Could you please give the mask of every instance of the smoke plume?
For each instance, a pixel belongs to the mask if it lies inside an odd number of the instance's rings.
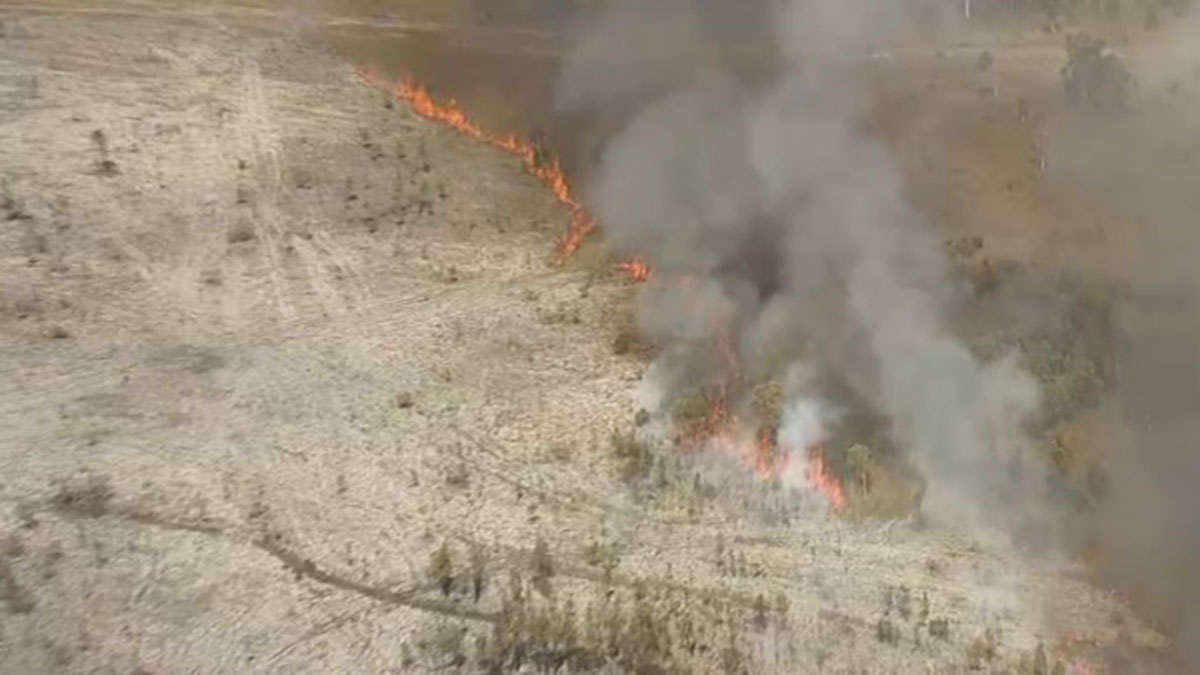
[[[1071,120],[1052,130],[1050,164],[1056,178],[1096,200],[1109,217],[1098,223],[1064,223],[1064,228],[1091,226],[1107,269],[1121,288],[1113,311],[1119,346],[1115,351],[1113,399],[1118,430],[1105,448],[1107,493],[1095,523],[1100,567],[1109,581],[1177,637],[1183,672],[1200,672],[1200,532],[1195,520],[1200,511],[1200,361],[1200,274],[1194,260],[1200,245],[1194,222],[1200,206],[1195,179],[1200,162],[1200,149],[1195,140],[1200,132],[1200,18],[1193,14],[1188,24],[1175,27],[1171,38],[1122,52],[1140,85],[1133,111],[1123,116]]]
[[[741,372],[752,381],[781,376],[793,362],[810,363],[825,383],[786,404],[793,423],[817,395],[834,407],[842,390],[890,421],[892,438],[927,477],[926,515],[957,526],[1011,529],[1035,512],[1002,505],[1033,505],[1028,486],[1004,459],[1023,443],[1022,424],[1037,409],[1037,388],[1008,358],[983,364],[945,328],[944,309],[957,291],[935,239],[903,197],[900,177],[884,149],[860,129],[864,97],[854,67],[905,23],[901,4],[812,2],[747,3],[749,13],[774,19],[745,22],[736,36],[721,33],[705,2],[616,3],[582,40],[563,68],[560,106],[615,107],[634,110],[626,126],[608,142],[588,187],[588,197],[617,253],[644,258],[656,272],[641,301],[641,328],[667,348],[656,372],[669,390],[718,376],[722,366],[695,345],[722,329],[730,334]],[[742,45],[763,43],[777,65],[768,85],[738,76],[734,56]],[[797,430],[784,424],[783,442]]]
[[[869,97],[862,65],[937,16],[928,9],[950,3],[796,0],[739,2],[740,20],[706,0],[617,1],[582,33],[563,67],[558,104],[562,110],[617,110],[627,121],[604,148],[586,186],[588,199],[618,254],[643,258],[656,272],[640,296],[639,327],[666,348],[650,373],[663,396],[730,376],[730,364],[714,356],[712,337],[725,336],[735,355],[737,376],[754,383],[804,369],[803,387],[788,387],[778,439],[784,451],[827,437],[843,421],[825,411],[865,409],[886,423],[886,436],[927,479],[923,515],[948,525],[1027,541],[1031,531],[1045,550],[1068,528],[1040,454],[1027,452],[1027,432],[1040,407],[1038,387],[1009,354],[982,361],[948,328],[949,311],[963,298],[936,238],[904,196],[901,175],[884,147],[863,130]],[[1200,161],[1200,22],[1194,21],[1127,60],[1142,86],[1132,112],[1117,117],[1066,114],[1044,131],[1046,179],[1070,186],[1106,215],[1063,218],[1052,241],[1092,241],[1090,249],[1054,251],[1058,265],[1121,288],[1111,312],[1106,392],[1100,406],[1106,426],[1087,453],[1104,459],[1089,531],[1069,533],[1099,548],[1098,570],[1175,636],[1189,672],[1200,672],[1200,489],[1200,274],[1194,260],[1200,245],[1193,222],[1200,209],[1194,177]],[[1048,303],[999,295],[1015,325],[1048,323]],[[1078,347],[1094,338],[1067,319],[1060,324]]]

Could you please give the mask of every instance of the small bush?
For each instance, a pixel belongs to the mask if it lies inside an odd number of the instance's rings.
[[[999,644],[999,639],[995,631],[990,628],[976,638],[967,649],[967,657],[968,667],[974,670],[982,669],[984,665],[993,661],[997,656]]]
[[[650,475],[654,466],[654,455],[649,446],[636,438],[632,433],[624,433],[614,432],[611,438],[611,444],[614,455],[619,463],[619,472],[621,479],[627,483],[644,482]]]
[[[479,545],[474,545],[471,549],[470,563],[471,569],[472,591],[473,600],[478,603],[485,589],[487,580],[487,559],[483,547]]]
[[[550,596],[552,592],[549,579],[554,575],[555,569],[548,545],[544,539],[539,536],[535,544],[530,561],[532,574],[531,581],[536,589],[545,596]]]
[[[619,552],[616,544],[603,544],[594,540],[585,549],[583,554],[585,563],[589,565],[609,572],[614,569],[619,563]]]
[[[451,553],[447,542],[443,542],[442,546],[435,550],[431,556],[427,571],[427,575],[431,582],[439,589],[443,596],[448,596],[454,588],[454,574]]]
[[[235,244],[247,242],[256,238],[256,233],[253,225],[245,221],[238,223],[229,229],[226,235],[227,242],[231,244]]]
[[[6,559],[0,558],[0,601],[4,602],[11,613],[18,614],[27,614],[34,609],[35,603],[33,599],[23,587],[19,584],[9,563]]]
[[[52,501],[54,508],[64,513],[94,518],[104,515],[109,511],[111,501],[114,495],[113,491],[107,479],[99,476],[87,476],[81,480],[64,482],[60,486]]]
[[[698,436],[705,437],[713,430],[708,428],[713,421],[712,414],[724,396],[718,387],[698,387],[698,388],[678,395],[673,402],[671,409],[671,415],[674,426],[686,437]],[[766,407],[770,395],[764,391],[763,403]]]
[[[1044,339],[1022,341],[1021,347],[1021,362],[1026,371],[1038,380],[1042,396],[1042,422],[1048,426],[1053,426],[1067,419],[1077,412],[1094,406],[1098,404],[1105,385],[1098,366],[1094,361],[1081,354],[1075,353]]]
[[[776,430],[781,426],[784,403],[784,394],[782,385],[778,381],[770,380],[757,385],[752,392],[752,406],[762,427],[769,430]]]
[[[875,629],[876,637],[877,641],[885,644],[894,645],[899,643],[901,636],[901,632],[898,626],[889,620],[882,618],[877,621]]]

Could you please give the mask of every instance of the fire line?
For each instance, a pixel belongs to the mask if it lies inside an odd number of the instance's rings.
[[[546,159],[542,149],[515,134],[496,134],[488,132],[470,118],[454,100],[437,101],[427,88],[410,77],[391,83],[374,71],[360,66],[357,74],[372,87],[389,91],[406,102],[418,115],[445,125],[469,137],[477,139],[522,159],[525,170],[550,188],[560,203],[567,207],[570,215],[570,225],[559,243],[560,260],[564,260],[576,252],[590,235],[600,227],[575,195],[560,162],[555,158]],[[644,281],[649,278],[650,269],[643,261],[635,260],[619,265],[635,281]]]
[[[527,172],[541,181],[570,212],[570,225],[559,243],[560,263],[577,252],[587,238],[600,226],[576,196],[558,159],[546,157],[542,148],[514,134],[497,134],[486,131],[468,116],[455,100],[437,101],[427,88],[408,76],[392,83],[370,68],[360,67],[356,71],[368,85],[391,93],[407,103],[416,114],[449,127],[469,137],[479,140],[519,158]],[[755,441],[744,442],[740,438],[741,422],[727,410],[722,396],[709,412],[706,428],[710,440],[726,450],[737,455],[763,479],[779,476],[787,464],[787,457],[778,457],[770,434],[764,433]],[[824,493],[835,511],[846,506],[843,487],[826,465],[823,446],[808,449],[806,479],[815,488]],[[718,328],[716,337],[718,348],[735,381],[742,377],[732,336],[724,328]],[[653,272],[644,260],[634,259],[616,265],[635,283],[647,281]],[[680,280],[686,287],[692,279],[685,277]]]

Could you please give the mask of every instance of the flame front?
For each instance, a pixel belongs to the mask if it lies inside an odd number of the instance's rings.
[[[838,479],[829,469],[826,462],[826,446],[818,445],[808,449],[809,456],[805,476],[810,485],[824,494],[828,499],[832,507],[836,510],[842,510],[846,504],[845,492],[841,483]]]
[[[391,85],[375,71],[360,67],[358,71],[363,80],[374,87],[392,91],[395,95],[409,104],[413,111],[422,116],[445,125],[465,135],[487,143],[521,159],[527,172],[541,180],[568,209],[570,214],[570,224],[559,245],[560,254],[564,259],[577,251],[590,234],[598,228],[598,224],[575,196],[559,161],[546,155],[544,149],[514,134],[491,134],[467,116],[455,100],[437,101],[426,88],[408,76]],[[649,277],[649,267],[636,260],[630,276],[636,281],[642,281]]]
[[[560,261],[575,253],[599,225],[575,195],[559,160],[548,156],[545,149],[514,134],[494,134],[486,131],[469,117],[455,100],[439,101],[423,86],[409,76],[393,83],[371,69],[360,67],[357,74],[371,86],[388,91],[406,102],[416,113],[520,158],[526,171],[545,184],[570,213],[570,225],[559,243]],[[762,432],[756,438],[746,432],[738,418],[729,412],[723,394],[713,405],[700,432],[705,438],[694,439],[713,443],[738,457],[760,477],[769,479],[780,475],[790,462],[787,454],[778,452],[772,433]],[[835,509],[843,508],[846,499],[840,483],[825,466],[824,448],[810,449],[806,473],[811,484],[825,494]],[[722,325],[716,328],[716,344],[733,382],[741,380],[742,374],[733,337]],[[636,283],[649,280],[652,271],[646,261],[635,259],[617,265]],[[679,281],[687,289],[695,280],[685,277]]]

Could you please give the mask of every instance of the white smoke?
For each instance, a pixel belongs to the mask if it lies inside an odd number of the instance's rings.
[[[819,490],[812,477],[808,452],[828,441],[827,415],[824,405],[816,399],[800,398],[790,401],[784,412],[778,435],[778,444],[781,452],[786,453],[787,461],[782,477],[782,485],[794,494],[802,494],[807,501],[817,501],[829,507],[828,497]]]

